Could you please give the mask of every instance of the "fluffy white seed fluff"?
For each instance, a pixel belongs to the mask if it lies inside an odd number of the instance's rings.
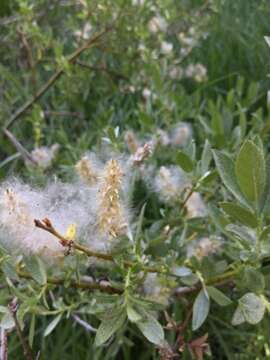
[[[165,41],[164,40],[161,44],[161,48],[160,49],[162,54],[167,55],[169,55],[173,50],[173,44]]]
[[[204,217],[207,215],[207,209],[205,204],[201,196],[198,192],[194,192],[188,200],[186,204],[187,213],[187,217],[189,218]]]
[[[89,40],[91,36],[93,29],[93,27],[88,21],[84,26],[82,30],[76,30],[74,33],[75,37],[78,39]]]
[[[182,192],[187,188],[190,184],[189,180],[184,172],[179,168],[175,166],[166,167],[162,166],[159,170],[155,178],[154,183],[154,189],[158,194],[162,201],[170,203],[175,201],[180,200]]]
[[[187,145],[190,140],[192,136],[192,128],[190,124],[183,122],[180,123],[179,122],[171,132],[170,136],[172,145],[178,147],[183,147]]]
[[[207,80],[207,69],[202,64],[198,63],[199,64],[190,64],[185,70],[185,76],[188,78],[192,78],[197,82],[202,82]]]
[[[170,143],[170,139],[168,134],[165,130],[161,129],[157,129],[156,134],[155,133],[152,139],[153,147],[154,150],[159,145],[164,147],[169,145]]]
[[[207,256],[211,255],[217,252],[221,245],[221,242],[216,239],[212,239],[208,237],[202,237],[202,238],[192,241],[192,243],[187,246],[187,257],[195,256],[196,257],[200,260]]]
[[[31,152],[31,156],[36,164],[37,164],[37,166],[44,170],[50,167],[58,152],[59,148],[59,144],[54,144],[50,147],[44,146],[36,148]],[[28,160],[25,160],[26,165],[30,167],[34,164]]]
[[[77,230],[76,239],[85,244],[94,250],[105,251],[109,251],[112,245],[107,237],[100,233],[98,226],[100,219],[100,215],[97,210],[100,203],[100,195],[97,185],[90,186],[81,182],[76,182],[69,184],[55,180],[42,189],[31,187],[14,178],[2,183],[0,187],[0,242],[13,253],[26,254],[38,254],[45,257],[56,258],[64,256],[65,250],[55,237],[49,233],[34,226],[34,219],[38,219],[49,218],[56,230],[64,235],[71,224],[75,225]],[[128,218],[126,214],[124,205],[121,209],[127,227]],[[121,192],[119,188],[119,201],[122,207]],[[123,180],[123,191],[125,191],[126,182]],[[116,219],[107,219],[109,222]]]
[[[162,16],[158,15],[156,16],[155,16],[149,21],[148,26],[150,32],[152,33],[156,33],[160,31],[161,32],[166,32],[168,26],[167,22]]]

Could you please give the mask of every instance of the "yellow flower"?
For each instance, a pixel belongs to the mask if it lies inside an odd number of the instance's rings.
[[[76,236],[76,225],[74,224],[70,224],[67,229],[65,236],[66,239],[71,241],[75,241],[74,240]]]

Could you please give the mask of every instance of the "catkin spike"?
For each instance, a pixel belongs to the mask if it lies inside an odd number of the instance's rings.
[[[98,224],[99,231],[104,234],[108,233],[111,237],[115,238],[123,234],[127,228],[127,224],[125,220],[124,211],[120,198],[121,182],[122,184],[123,173],[117,160],[113,160],[108,161],[105,167],[104,171],[104,175],[101,186],[99,191],[100,201],[97,212]]]
[[[85,156],[80,160],[79,160],[77,164],[76,163],[75,168],[81,179],[90,185],[94,185],[96,184],[98,180],[98,176],[90,159],[86,156]]]

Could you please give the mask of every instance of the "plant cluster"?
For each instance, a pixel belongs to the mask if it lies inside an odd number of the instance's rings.
[[[250,63],[267,67],[267,61],[261,57],[267,50],[267,27],[265,22],[270,9],[266,1],[254,2],[213,0],[196,2],[191,0],[178,3],[168,0],[97,1],[83,0],[73,1],[18,0],[6,3],[0,15],[1,99],[0,120],[4,131],[1,135],[0,236],[0,358],[53,359],[186,359],[267,359],[270,355],[270,344],[266,333],[269,327],[270,203],[269,123],[269,99],[266,73],[256,70],[252,75],[245,55],[250,26],[256,32],[257,43],[250,45]],[[219,47],[225,37],[230,45],[227,55],[222,49],[222,60],[229,69],[219,69]],[[237,15],[231,37],[221,31],[221,22],[231,26],[230,15],[232,11]],[[238,60],[230,55],[235,43],[238,47]],[[249,18],[248,30],[244,31],[245,10]],[[260,28],[251,12],[262,19]]]

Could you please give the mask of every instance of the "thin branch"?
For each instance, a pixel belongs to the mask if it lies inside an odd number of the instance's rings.
[[[0,360],[8,360],[8,356],[7,353],[8,349],[7,338],[6,330],[2,328],[0,330]]]
[[[16,111],[11,117],[8,121],[5,127],[7,129],[11,127],[17,119],[18,119],[38,101],[52,86],[64,73],[64,68],[61,68],[55,72],[49,79],[36,93],[33,98],[29,100]],[[75,51],[69,56],[67,58],[68,63],[74,63],[74,62],[81,54],[81,53],[95,45],[105,34],[112,30],[112,25],[89,40]]]
[[[36,67],[36,63],[34,60],[32,50],[28,41],[23,31],[19,28],[18,31],[19,35],[21,38],[22,43],[26,51],[28,65],[31,71],[32,84],[33,88],[33,92],[35,95],[37,88],[37,84]]]
[[[105,66],[101,66],[99,67],[93,66],[79,60],[76,60],[75,64],[79,65],[84,68],[91,70],[97,71],[101,71],[106,73],[113,77],[127,81],[130,80],[126,76],[113,70],[109,69]]]
[[[15,325],[16,330],[19,338],[22,345],[25,357],[28,360],[34,360],[34,355],[33,357],[32,351],[29,344],[25,339],[23,335],[22,330],[20,326],[19,322],[17,318],[17,314],[18,306],[17,298],[14,298],[11,302],[8,307],[11,314],[13,318]]]
[[[226,272],[225,273],[219,276],[211,278],[206,281],[205,280],[205,285],[210,285],[218,287],[221,287],[228,284],[233,284],[233,278],[238,272],[237,270],[234,270]],[[189,287],[183,286],[185,287],[179,287],[175,289],[174,293],[176,297],[181,297],[184,295],[200,291],[202,289],[202,285],[200,284],[195,286]]]
[[[110,254],[97,252],[90,249],[76,242],[67,239],[60,234],[53,226],[49,219],[46,218],[41,221],[36,219],[34,220],[35,226],[44,230],[50,233],[55,236],[59,240],[61,245],[68,248],[68,252],[72,248],[76,250],[80,251],[90,257],[94,257],[102,260],[114,262],[114,257]],[[149,272],[166,274],[163,269],[162,268],[150,267],[142,266],[142,271]],[[125,267],[131,267],[135,265],[135,263],[131,261],[124,260],[123,263]],[[167,274],[168,275],[175,276],[172,274]]]
[[[29,161],[35,165],[37,165],[36,161],[35,161],[31,155],[21,144],[16,138],[8,129],[3,129],[4,133],[8,138],[13,145],[19,153],[20,153],[24,160],[28,160]]]
[[[75,321],[77,323],[83,327],[87,332],[94,332],[94,333],[98,330],[94,328],[93,328],[90,324],[80,318],[78,315],[74,314],[73,313],[72,317]]]
[[[113,287],[109,285],[105,285],[100,283],[83,281],[79,281],[71,280],[69,284],[69,286],[77,289],[93,291],[93,290],[97,290],[111,294],[122,294],[123,290]],[[50,284],[58,286],[64,285],[66,283],[66,279],[48,277],[50,278],[47,279],[47,283]],[[16,270],[17,275],[21,278],[32,280],[34,280],[31,274],[19,269]]]
[[[196,188],[196,186],[192,186],[186,196],[183,202],[181,203],[182,209],[184,209],[188,201],[193,194]]]

